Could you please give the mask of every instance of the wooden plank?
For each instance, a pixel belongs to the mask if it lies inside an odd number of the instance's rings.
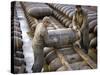
[[[70,65],[65,59],[63,55],[64,54],[62,54],[57,50],[55,50],[57,55],[58,56],[60,60],[64,67],[65,66],[69,69],[67,70],[72,70],[71,66]]]
[[[93,61],[91,59],[88,55],[83,52],[81,48],[74,48],[74,49],[85,61],[91,68],[96,69],[97,67],[96,63]]]

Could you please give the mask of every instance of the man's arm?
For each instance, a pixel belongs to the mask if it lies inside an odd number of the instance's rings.
[[[75,19],[75,14],[73,15],[72,24],[72,28],[76,30],[77,29]]]

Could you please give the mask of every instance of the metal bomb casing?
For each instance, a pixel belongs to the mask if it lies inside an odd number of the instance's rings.
[[[46,46],[49,47],[61,48],[64,47],[72,46],[75,41],[79,39],[79,35],[78,32],[70,28],[63,28],[63,29],[49,30],[48,31],[48,35],[46,36],[48,36],[45,40]],[[56,38],[56,42],[55,40]],[[53,42],[53,40],[54,40],[54,41]]]

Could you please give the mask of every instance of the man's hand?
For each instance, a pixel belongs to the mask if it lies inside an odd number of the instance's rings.
[[[74,24],[72,28],[72,29],[76,30],[77,28]]]

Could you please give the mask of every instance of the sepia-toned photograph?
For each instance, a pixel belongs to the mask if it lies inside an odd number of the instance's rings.
[[[98,52],[97,47],[97,38],[98,40],[97,29],[98,24],[97,21],[98,17],[97,10],[97,6],[81,5],[64,4],[54,3],[46,3],[32,2],[16,1],[12,1],[11,4],[11,73],[17,74],[28,73],[34,73],[53,72],[67,71],[86,70],[97,69],[98,64],[97,63],[97,56]]]

